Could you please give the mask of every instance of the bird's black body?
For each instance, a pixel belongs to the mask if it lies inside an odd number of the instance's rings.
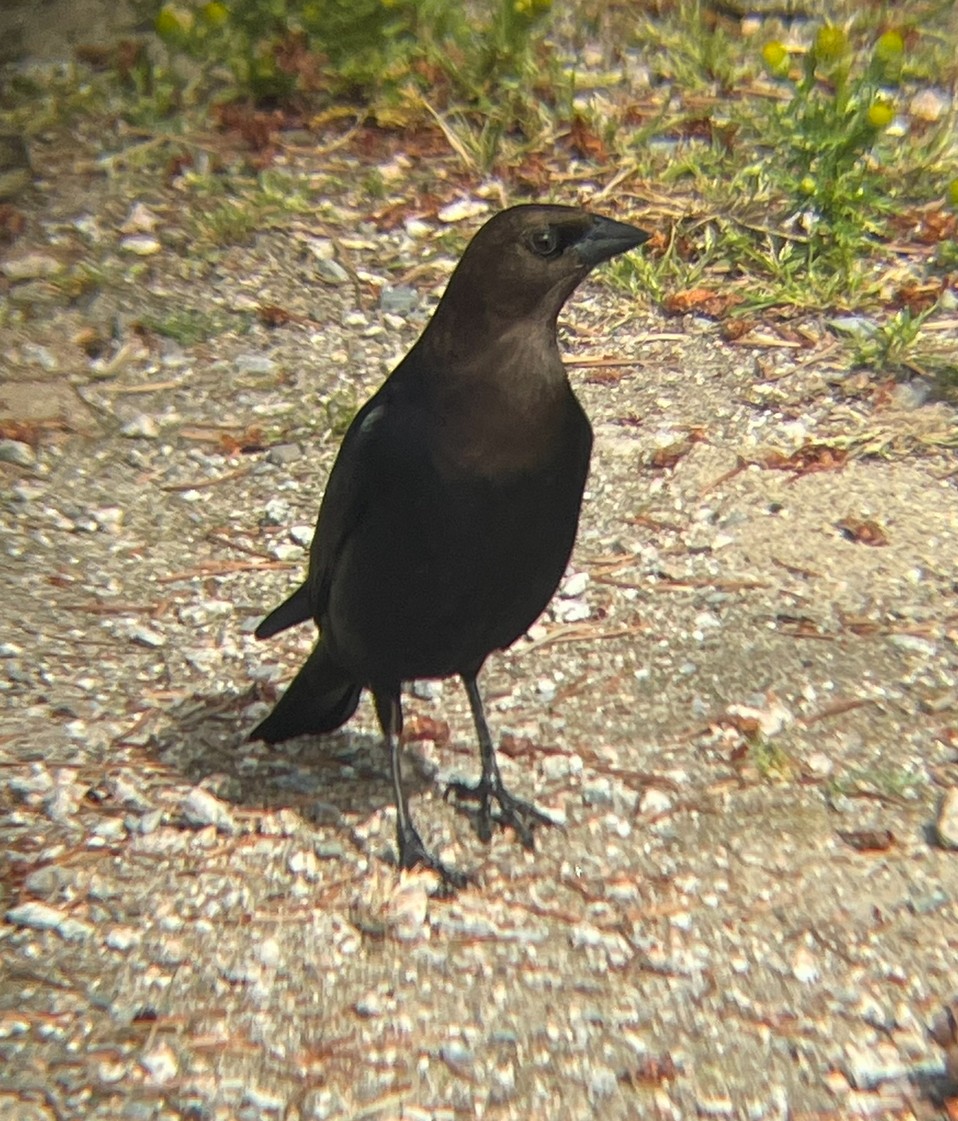
[[[482,749],[483,775],[479,786],[481,835],[489,836],[490,797],[498,801],[503,816],[527,842],[537,811],[514,800],[502,787],[475,680],[488,654],[517,640],[544,609],[561,579],[574,542],[591,449],[591,428],[566,378],[555,338],[556,315],[567,297],[595,263],[645,241],[642,231],[570,208],[526,205],[502,212],[485,225],[467,249],[431,321],[412,350],[357,415],[345,436],[322,502],[305,584],[259,625],[260,638],[312,617],[320,627],[320,641],[290,687],[252,736],[272,742],[337,728],[354,712],[363,686],[371,689],[391,752],[397,800],[401,863],[439,865],[425,850],[409,818],[399,774],[400,686],[406,680],[460,675],[466,684]]]

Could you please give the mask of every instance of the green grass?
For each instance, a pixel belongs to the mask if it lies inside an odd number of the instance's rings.
[[[156,334],[173,340],[182,346],[189,347],[209,340],[229,330],[243,333],[252,326],[252,317],[215,310],[208,310],[178,307],[173,307],[166,310],[145,313],[139,317],[139,323],[146,329]]]
[[[925,782],[920,776],[902,768],[877,767],[851,770],[844,775],[836,777],[827,783],[825,788],[828,797],[864,797],[875,796],[893,801],[902,801],[914,799]]]

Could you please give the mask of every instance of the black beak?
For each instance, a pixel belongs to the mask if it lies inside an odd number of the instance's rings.
[[[651,235],[642,229],[601,216],[595,215],[591,229],[573,246],[573,251],[584,265],[590,268],[613,257],[633,249],[647,241]]]

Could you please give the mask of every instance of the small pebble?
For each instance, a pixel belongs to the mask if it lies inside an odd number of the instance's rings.
[[[42,903],[30,901],[19,905],[5,912],[7,921],[15,925],[38,930],[54,930],[67,940],[82,940],[93,934],[94,928],[91,924],[71,917],[57,909]]]
[[[44,278],[52,276],[65,270],[65,265],[54,257],[41,254],[29,254],[22,257],[5,260],[0,265],[0,270],[14,283],[24,281]]]
[[[415,289],[405,285],[393,286],[386,285],[380,293],[380,308],[384,314],[389,314],[404,317],[416,309],[419,304],[419,294]]]
[[[142,202],[138,201],[133,203],[126,219],[119,229],[121,233],[129,235],[151,233],[155,230],[160,220],[157,214]]]
[[[657,816],[668,812],[672,809],[673,803],[672,797],[664,791],[654,787],[648,787],[643,793],[638,808],[640,813],[651,816]]]
[[[489,206],[486,202],[472,199],[462,199],[449,204],[439,210],[437,216],[442,223],[455,223],[483,215],[488,212]]]
[[[944,848],[958,850],[958,787],[951,787],[945,793],[941,800],[937,816],[935,828],[939,843]]]
[[[409,218],[404,223],[404,228],[409,237],[415,239],[420,240],[430,236],[433,232],[433,226],[423,220],[415,218]]]
[[[336,260],[321,260],[317,261],[317,266],[316,270],[318,275],[324,282],[334,285],[342,285],[350,282],[350,275]]]
[[[159,426],[153,417],[141,413],[136,415],[121,426],[120,433],[123,437],[132,438],[157,439],[160,434]]]
[[[792,963],[792,972],[796,979],[805,984],[811,984],[821,979],[821,973],[813,954],[807,946],[800,946],[793,956]]]
[[[286,466],[298,460],[302,457],[302,448],[297,443],[287,443],[283,444],[275,445],[269,449],[266,455],[267,461],[276,466]]]
[[[138,256],[152,256],[162,251],[162,243],[154,237],[144,234],[135,234],[123,238],[119,244],[122,249]]]
[[[228,805],[200,787],[195,787],[187,795],[182,805],[182,813],[189,824],[200,826],[214,825],[220,833],[235,834],[238,830],[238,826]]]
[[[273,374],[277,368],[276,362],[268,356],[260,354],[240,354],[234,360],[234,367],[239,375],[266,375]]]
[[[104,940],[107,947],[121,952],[125,952],[142,942],[142,932],[128,926],[115,926],[107,933]]]
[[[288,542],[281,542],[274,545],[271,550],[272,554],[278,560],[285,562],[302,560],[303,554],[302,546],[292,544]]]
[[[301,875],[309,881],[314,881],[319,878],[320,872],[319,860],[313,851],[303,850],[292,854],[288,861],[288,869],[295,875]]]
[[[31,445],[11,439],[1,439],[0,444],[0,461],[28,468],[36,465],[36,455]]]
[[[147,1074],[150,1081],[156,1084],[163,1084],[168,1082],[176,1076],[179,1070],[178,1061],[175,1054],[168,1044],[161,1042],[141,1056],[140,1062]]]
[[[30,873],[24,881],[24,887],[26,891],[35,896],[47,899],[61,892],[71,881],[71,876],[65,868],[55,864],[50,864],[37,869]]]

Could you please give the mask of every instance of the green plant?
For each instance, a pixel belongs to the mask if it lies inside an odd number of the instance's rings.
[[[766,138],[765,154],[770,177],[789,197],[806,232],[809,264],[823,256],[860,247],[863,239],[883,233],[883,218],[894,205],[881,171],[882,146],[887,143],[887,130],[895,118],[895,91],[903,65],[904,39],[898,31],[887,31],[879,37],[862,68],[843,29],[827,24],[820,28],[797,77],[793,76],[791,57],[783,45],[775,40],[763,47],[763,60],[773,75],[789,87],[791,95],[785,103],[773,103],[758,121]]]
[[[416,104],[410,92],[430,90],[441,84],[472,101],[504,89],[509,79],[525,73],[535,33],[551,6],[551,0],[486,0],[466,13],[440,0],[209,0],[203,3],[165,2],[154,19],[156,30],[173,57],[190,57],[211,76],[217,71],[228,76],[234,94],[259,104],[313,100],[325,94],[354,96],[393,115]]]
[[[251,317],[239,316],[216,310],[210,311],[185,307],[172,307],[167,310],[144,314],[140,318],[140,325],[158,335],[174,340],[182,346],[191,346],[208,340],[230,329],[245,333],[251,325]]]
[[[897,372],[911,367],[910,354],[921,334],[922,326],[939,308],[937,304],[915,314],[907,307],[900,309],[885,322],[876,326],[857,346],[855,356],[856,364],[883,372]]]

